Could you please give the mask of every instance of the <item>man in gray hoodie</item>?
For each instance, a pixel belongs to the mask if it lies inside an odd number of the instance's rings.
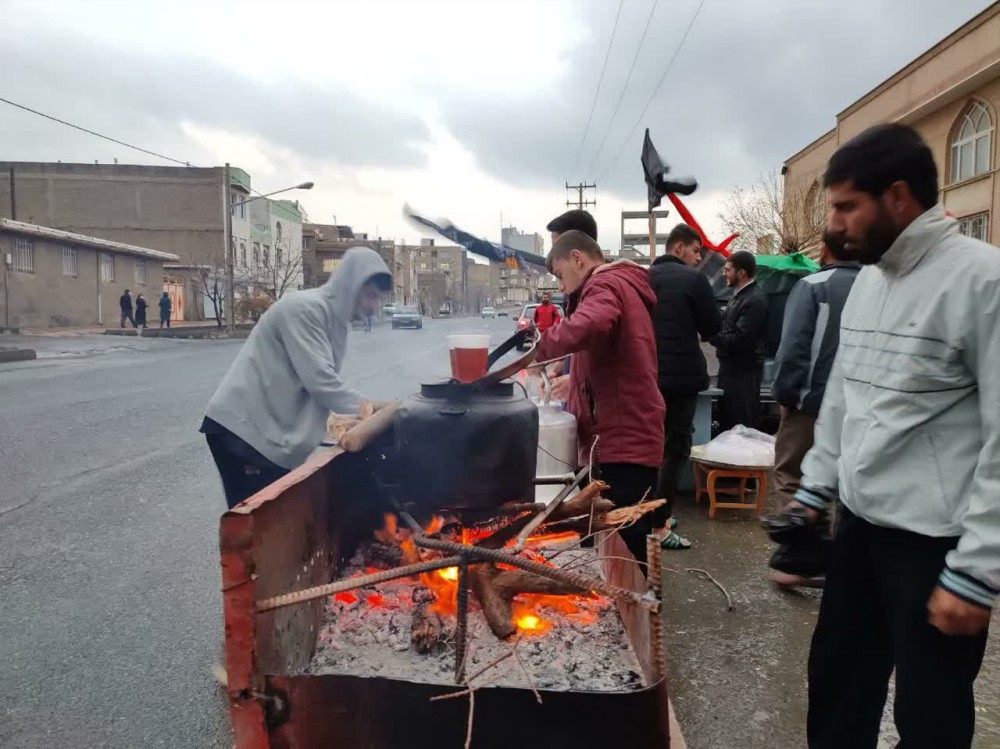
[[[392,290],[392,279],[386,264],[373,249],[358,247],[348,250],[338,267],[322,287],[291,293],[282,297],[262,316],[209,403],[201,427],[219,471],[230,509],[303,463],[323,437],[329,412],[357,412],[363,396],[343,383],[339,374],[343,365],[351,320],[375,313],[383,293]]]
[[[973,684],[982,662],[991,614],[1000,586],[1000,253],[996,248],[962,234],[940,204],[937,168],[930,148],[912,128],[892,123],[871,128],[844,145],[832,156],[824,178],[831,208],[827,227],[863,267],[842,312],[840,340],[816,426],[814,446],[803,461],[801,486],[788,510],[818,519],[838,497],[843,502],[809,660],[808,742],[811,749],[876,747],[891,671],[896,673],[895,721],[905,748],[967,749],[976,729]]]

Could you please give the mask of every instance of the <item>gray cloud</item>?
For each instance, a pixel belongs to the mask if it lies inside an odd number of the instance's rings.
[[[84,39],[39,32],[27,36],[13,35],[0,46],[0,69],[5,71],[2,96],[93,129],[182,160],[195,162],[205,154],[193,154],[179,124],[184,121],[225,129],[230,132],[255,135],[309,157],[349,165],[419,165],[425,162],[424,146],[430,137],[422,118],[359,98],[356,94],[327,85],[321,87],[286,78],[276,85],[245,77],[207,60],[146,55],[97,45]],[[28,160],[85,160],[113,155],[125,161],[146,161],[150,159],[110,144],[103,145],[88,136],[0,105],[1,158]]]
[[[682,51],[652,106],[619,158],[599,182],[599,189],[638,201],[644,193],[638,162],[643,128],[649,126],[660,153],[680,173],[696,175],[704,188],[717,189],[751,182],[763,171],[778,167],[789,156],[834,126],[837,113],[987,6],[989,0],[874,0],[708,0]],[[588,171],[631,63],[650,5],[626,3],[578,174],[569,174],[580,141],[611,32],[616,3],[591,2],[580,10],[593,35],[572,52],[566,77],[546,93],[522,98],[513,86],[509,98],[443,102],[444,121],[456,137],[472,150],[486,169],[514,184],[536,187],[561,185],[564,179],[595,178],[607,168],[648,99],[697,6],[697,0],[660,4],[603,153],[593,169]]]

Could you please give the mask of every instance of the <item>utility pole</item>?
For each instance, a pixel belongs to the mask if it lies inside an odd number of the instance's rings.
[[[583,209],[587,206],[596,206],[596,200],[585,200],[584,193],[587,190],[594,190],[596,199],[596,184],[579,183],[575,185],[570,185],[566,181],[565,186],[567,191],[573,190],[577,191],[577,200],[567,200],[566,205],[570,207],[574,206],[579,209]]]
[[[224,234],[226,265],[226,293],[225,312],[228,324],[229,335],[234,335],[236,330],[235,309],[235,296],[234,257],[232,235],[232,214],[233,208],[231,196],[230,171],[230,165],[227,161],[224,168]]]

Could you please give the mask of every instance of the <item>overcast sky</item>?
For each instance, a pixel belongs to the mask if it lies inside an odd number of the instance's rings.
[[[317,187],[297,194],[314,222],[351,224],[357,230],[413,242],[422,235],[401,216],[406,201],[430,217],[446,217],[467,230],[498,241],[501,223],[540,233],[549,219],[565,209],[564,181],[596,180],[601,244],[618,248],[620,210],[645,208],[639,153],[644,126],[675,173],[696,175],[702,187],[688,203],[707,228],[721,232],[716,216],[720,198],[732,185],[747,185],[834,125],[834,115],[990,4],[982,0],[707,0],[644,119],[639,120],[701,0],[624,0],[588,136],[581,144],[618,10],[618,0],[287,1],[153,0],[0,0],[5,31],[0,50],[0,96],[201,167],[230,162],[247,170],[261,192],[312,179]],[[0,160],[166,163],[0,104]]]

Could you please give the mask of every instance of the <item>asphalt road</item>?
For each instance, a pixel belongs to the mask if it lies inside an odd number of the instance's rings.
[[[217,474],[198,428],[204,407],[240,347],[241,342],[158,340],[94,336],[73,338],[4,339],[3,344],[36,347],[38,361],[0,366],[0,702],[0,747],[232,747],[224,696],[209,670],[221,652],[222,627],[216,523],[225,506]],[[490,332],[496,345],[514,329],[510,319],[427,320],[423,331],[394,331],[380,325],[371,333],[352,332],[345,377],[367,394],[379,399],[407,396],[423,381],[448,373],[447,333]]]

